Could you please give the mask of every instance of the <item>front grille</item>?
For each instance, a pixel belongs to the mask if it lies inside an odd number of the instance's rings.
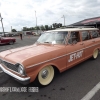
[[[18,72],[18,69],[16,65],[15,67],[15,65],[8,62],[2,60],[2,64],[6,66],[7,68],[12,70]]]

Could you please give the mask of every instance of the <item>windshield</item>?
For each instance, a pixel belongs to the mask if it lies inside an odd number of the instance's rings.
[[[37,41],[39,43],[45,43],[58,44],[64,44],[65,37],[67,36],[68,32],[46,32],[42,34]]]

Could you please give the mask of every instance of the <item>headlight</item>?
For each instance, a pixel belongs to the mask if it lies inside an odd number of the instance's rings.
[[[18,71],[21,75],[25,75],[24,69],[22,65],[19,65],[18,67]]]

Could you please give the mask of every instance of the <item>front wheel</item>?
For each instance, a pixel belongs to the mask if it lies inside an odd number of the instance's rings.
[[[37,80],[38,78],[38,83],[43,86],[45,86],[51,83],[54,77],[54,68],[51,66],[47,66],[42,69],[40,71],[38,74]]]
[[[97,48],[93,53],[92,59],[93,57],[93,59],[97,59],[99,52],[99,50]]]

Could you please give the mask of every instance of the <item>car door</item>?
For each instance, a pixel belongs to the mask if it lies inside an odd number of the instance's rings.
[[[2,42],[2,37],[0,35],[0,45]]]
[[[93,33],[96,31],[81,31],[81,34],[83,43],[85,46],[84,51],[85,49],[85,58],[88,58],[92,56],[93,55],[93,51],[94,51],[96,47],[97,49],[97,34]],[[89,32],[90,32],[90,33],[89,34]],[[92,36],[92,37],[91,38],[91,36]]]
[[[3,40],[3,43],[9,43],[10,40],[7,38],[3,38],[2,42]]]
[[[2,36],[1,39],[1,44],[5,44],[6,42]]]
[[[84,44],[81,42],[80,37],[80,33],[78,31],[74,31],[69,33],[68,44],[66,47],[67,51],[67,68],[71,67],[71,66],[75,65],[84,60]]]
[[[94,31],[90,31],[90,33],[92,37],[93,41],[95,45],[94,44],[94,48],[98,48],[99,47],[100,49],[100,34],[98,30],[92,30]]]
[[[2,38],[2,42],[3,44],[7,43],[7,40],[4,38]]]

